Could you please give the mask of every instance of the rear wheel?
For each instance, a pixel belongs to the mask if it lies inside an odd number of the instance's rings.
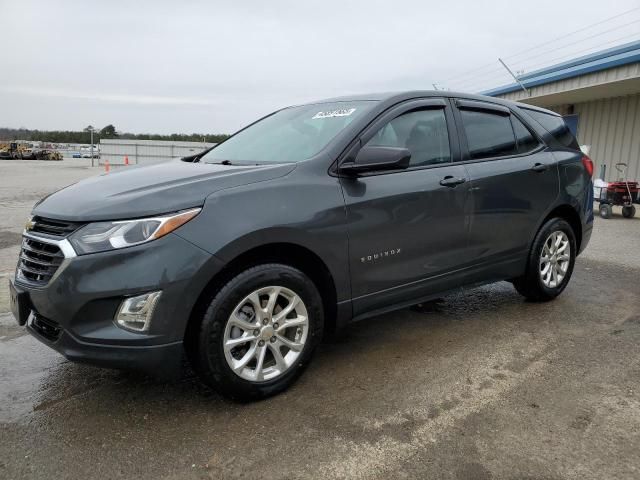
[[[321,297],[312,281],[302,272],[292,267],[279,264],[268,264],[249,268],[231,280],[215,295],[203,317],[198,334],[195,367],[205,382],[224,395],[239,400],[255,400],[279,393],[291,385],[303,371],[322,335],[324,321]]]
[[[631,205],[627,205],[629,206],[624,206],[622,209],[622,215],[626,218],[632,218],[636,215],[636,210],[635,206]]]
[[[548,301],[558,296],[565,288],[571,277],[577,252],[575,235],[571,226],[565,220],[554,218],[545,223],[536,236],[533,243],[529,256],[525,275],[513,281],[516,290],[528,299],[534,301]]]
[[[599,211],[601,218],[607,219],[611,218],[612,214],[612,209],[611,205],[607,204],[600,204]]]

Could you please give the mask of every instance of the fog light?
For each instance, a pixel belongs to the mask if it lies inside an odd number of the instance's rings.
[[[115,318],[117,325],[125,329],[138,332],[145,332],[149,330],[152,317],[155,307],[161,295],[161,291],[156,291],[133,297],[126,298],[121,304]]]

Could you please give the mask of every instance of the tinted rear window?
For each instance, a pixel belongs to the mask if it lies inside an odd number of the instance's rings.
[[[539,142],[536,139],[524,124],[518,119],[514,116],[511,117],[516,138],[517,142],[517,152],[520,154],[527,153],[535,149],[539,146]]]
[[[562,117],[556,115],[548,114],[543,112],[526,109],[526,113],[536,120],[543,127],[563,146],[575,149],[579,148],[577,141],[566,124]]]
[[[508,155],[512,155],[516,153],[516,143],[513,130],[509,116],[480,111],[468,110],[460,110],[461,117],[468,144],[469,154],[472,159],[478,159]]]

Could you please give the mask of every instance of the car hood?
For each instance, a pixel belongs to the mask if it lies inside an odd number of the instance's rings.
[[[295,164],[261,165],[242,166],[173,161],[145,167],[123,167],[110,173],[86,179],[55,192],[38,203],[33,210],[34,215],[55,219],[74,221],[90,221],[124,219],[155,215],[203,205],[206,197],[219,190],[263,181],[283,176],[295,169]]]

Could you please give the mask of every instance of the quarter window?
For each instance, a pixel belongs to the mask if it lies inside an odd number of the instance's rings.
[[[539,146],[538,142],[525,125],[518,119],[514,116],[511,116],[512,123],[516,138],[517,144],[517,152],[520,154],[527,153],[535,149]]]
[[[470,157],[474,159],[511,155],[515,154],[517,151],[515,138],[509,115],[504,115],[482,111],[468,110],[464,109],[460,111],[461,113],[462,121],[467,140]]]
[[[423,166],[449,162],[451,158],[448,134],[445,113],[443,109],[427,109],[409,112],[393,119],[383,127],[367,142],[367,146],[378,146],[407,148],[411,152],[410,167]]]
[[[539,123],[562,145],[570,148],[577,149],[579,148],[577,141],[562,117],[534,110],[526,109],[526,113],[535,119]]]

